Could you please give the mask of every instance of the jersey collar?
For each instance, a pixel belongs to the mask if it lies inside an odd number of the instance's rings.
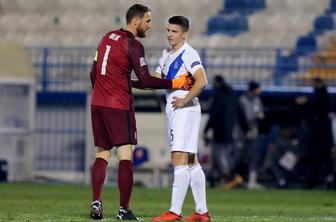
[[[120,31],[126,32],[128,36],[133,37],[131,38],[135,38],[134,34],[133,33],[122,28],[120,28]]]
[[[171,51],[171,47],[170,49],[171,55],[179,54],[186,48],[187,44],[187,42],[185,42],[177,51],[173,53]]]

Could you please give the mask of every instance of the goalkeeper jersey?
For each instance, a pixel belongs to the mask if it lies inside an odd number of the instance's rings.
[[[98,47],[96,57],[91,72],[91,78],[93,89],[91,104],[92,105],[127,110],[133,110],[133,97],[131,88],[131,72],[134,71],[139,80],[143,83],[143,87],[154,88],[162,88],[169,89],[172,85],[171,81],[161,79],[152,77],[149,73],[147,64],[145,59],[145,55],[143,45],[136,39],[132,33],[122,29],[106,33],[101,40]]]

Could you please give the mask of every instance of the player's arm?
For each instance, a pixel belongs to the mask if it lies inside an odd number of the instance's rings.
[[[133,88],[142,89],[151,89],[149,88],[142,87],[142,83],[138,80],[131,80],[132,86]],[[160,73],[155,72],[152,76],[157,77],[155,78],[160,78],[161,80],[162,76]]]
[[[188,93],[184,98],[174,97],[173,98],[172,104],[174,108],[178,108],[183,107],[192,102],[193,99],[199,95],[206,86],[208,82],[207,79],[205,72],[203,68],[198,68],[195,72],[193,76],[193,77],[195,81],[193,86]]]
[[[96,68],[97,60],[98,52],[97,50],[91,69],[90,74],[91,85],[93,89],[94,85],[96,77]]]
[[[132,66],[136,75],[138,79],[136,82],[132,81],[132,86],[137,88],[141,88],[164,89],[172,89],[170,88],[178,89],[183,87],[184,81],[186,77],[186,76],[183,77],[178,79],[170,80],[161,79],[150,75],[147,64],[146,63],[144,55],[144,50],[143,46],[139,43],[138,42],[134,42],[134,46],[130,48],[129,55]]]

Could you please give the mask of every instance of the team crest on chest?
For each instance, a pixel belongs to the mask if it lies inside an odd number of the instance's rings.
[[[176,61],[175,60],[173,68],[176,69],[180,68],[179,67],[179,63],[180,62]]]

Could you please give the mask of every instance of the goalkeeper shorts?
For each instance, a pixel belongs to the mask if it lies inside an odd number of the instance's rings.
[[[113,108],[97,106],[91,106],[92,128],[93,129],[94,145],[106,149],[111,149],[115,146],[118,146],[128,144],[137,144],[136,129],[135,117],[133,111],[117,109]]]

